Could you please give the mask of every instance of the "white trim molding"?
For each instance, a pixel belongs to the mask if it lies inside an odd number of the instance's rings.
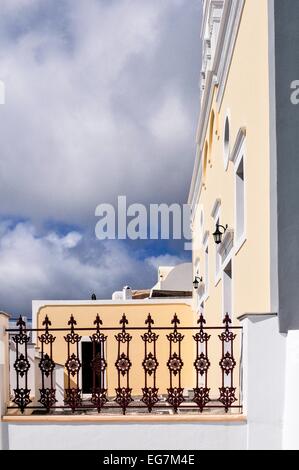
[[[231,257],[227,257],[222,267],[222,319],[226,315],[224,314],[229,313],[230,317],[233,322],[234,315],[234,311],[233,307],[234,303],[234,265],[233,258]],[[223,276],[227,276],[226,270],[227,270],[229,264],[231,264],[231,273],[230,292],[228,293],[230,298],[230,308],[226,308],[227,302],[227,284],[225,281],[225,277]]]
[[[210,277],[210,253],[209,249],[208,236],[204,245],[204,284],[205,290],[203,299],[205,303],[209,297]]]
[[[243,145],[246,137],[246,127],[241,127],[238,132],[234,146],[230,156],[230,161],[234,164],[236,164],[236,161],[238,158]]]
[[[229,256],[232,255],[233,251],[234,243],[234,230],[232,229],[227,229],[223,237],[223,242],[219,245],[218,252],[221,257],[222,263],[222,267],[225,263],[229,262]]]
[[[202,241],[202,243],[204,247],[208,244],[209,232],[210,231],[205,231]]]
[[[219,251],[216,246],[215,261],[215,284],[216,286],[219,282],[221,278],[221,269],[222,265],[221,258]],[[221,199],[216,199],[215,203],[214,204],[213,209],[211,213],[211,218],[212,216],[215,225],[220,222],[221,203]]]
[[[219,68],[217,68],[217,74],[219,86],[217,97],[218,111],[220,110],[222,103],[231,63],[242,16],[245,0],[226,0],[224,7],[218,41],[217,48],[219,56]]]
[[[216,199],[211,212],[211,216],[215,221],[215,219],[218,214],[219,210],[221,206],[221,200],[222,199],[218,198]]]
[[[219,33],[223,9],[224,4],[224,0],[206,0],[204,4],[203,18],[201,31],[202,45],[202,59],[201,82],[201,89],[203,93],[206,87],[206,78],[208,71],[213,69],[214,60],[217,48],[218,37]]]
[[[201,31],[201,36],[203,36],[208,22],[209,18],[215,19],[215,15],[213,15],[213,10],[219,9],[223,8],[223,5],[225,0],[204,0],[204,4],[202,20]],[[214,26],[211,23],[210,27]]]
[[[205,86],[202,94],[200,115],[196,135],[197,149],[188,202],[191,206],[192,217],[194,218],[196,205],[200,196],[202,185],[202,157],[214,94],[216,85],[218,85],[217,100],[219,111],[221,106],[235,45],[243,11],[245,0],[226,0],[223,7],[218,36],[213,62],[210,68],[205,73]],[[208,6],[210,2],[207,1],[205,7],[205,16],[209,11]],[[204,34],[204,26],[201,34]]]
[[[196,207],[201,194],[202,186],[203,181],[202,180],[203,171],[202,166],[202,160],[199,154],[199,147],[197,147],[197,151],[196,156],[194,169],[191,184],[188,202],[191,208],[191,221],[193,224],[194,220],[196,211]]]
[[[213,71],[209,71],[207,74],[207,78],[206,91],[204,92],[201,110],[200,114],[199,123],[197,129],[196,138],[196,142],[198,143],[200,150],[200,154],[203,150],[204,145],[205,141],[205,138],[210,119],[210,112],[212,104],[214,91],[215,87],[218,83],[217,77]]]
[[[238,133],[232,156],[232,160],[234,164],[235,192],[234,212],[235,216],[234,225],[236,233],[235,234],[235,255],[237,255],[241,248],[244,244],[246,240],[247,235],[247,200],[246,181],[247,177],[246,168],[246,128],[241,128]],[[237,174],[239,166],[243,159],[243,169],[244,175],[243,188],[243,230],[241,234],[238,234],[238,230],[239,224],[237,217],[238,217],[238,203],[241,203],[237,194]]]
[[[223,157],[224,167],[225,171],[227,171],[231,155],[231,114],[230,109],[227,109],[224,119],[223,132]],[[226,125],[228,121],[229,131],[229,135],[228,142],[226,142]],[[226,146],[227,143],[227,148]]]
[[[204,138],[207,132],[209,121],[210,110],[212,104],[215,86],[217,84],[217,80],[213,72],[209,71],[207,75],[207,79],[206,88],[204,93],[198,126],[196,136],[197,148],[195,161],[191,184],[188,201],[191,206],[191,214],[194,219],[196,205],[200,196],[203,182],[203,172],[202,155],[205,143]]]
[[[198,291],[198,297],[199,301],[198,302],[198,307],[200,307],[200,305],[205,299],[205,292],[206,290],[204,281],[199,284]]]

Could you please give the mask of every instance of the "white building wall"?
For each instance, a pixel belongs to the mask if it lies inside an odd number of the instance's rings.
[[[176,266],[170,269],[169,273],[165,276],[163,280],[160,280],[159,288],[162,290],[167,290],[188,291],[192,291],[193,287],[193,281],[192,277],[193,273],[193,268],[192,263],[184,263]]]
[[[299,416],[299,407],[298,403],[299,399],[299,330],[295,331],[289,331],[286,341],[286,365],[284,381],[285,381],[285,403],[283,429],[283,449],[288,450],[299,450],[299,434],[298,430]]]
[[[246,423],[230,423],[226,424],[208,423],[180,424],[176,423],[162,424],[76,424],[67,423],[51,425],[46,424],[8,424],[8,432],[9,450],[24,450],[28,449],[37,450],[128,450],[164,450],[175,450],[179,449],[186,450],[246,450]]]
[[[284,406],[285,385],[286,337],[279,333],[278,317],[271,315],[248,315],[243,317],[242,322],[244,329],[243,358],[243,373],[244,413],[247,417],[248,423],[247,448],[251,450],[280,450],[282,446],[282,430]]]

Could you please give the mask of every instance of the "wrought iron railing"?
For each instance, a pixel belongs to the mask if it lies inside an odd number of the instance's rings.
[[[15,386],[11,391],[11,401],[9,409],[18,409],[22,414],[26,410],[39,413],[76,412],[109,412],[160,413],[201,413],[207,410],[217,409],[242,411],[241,392],[240,388],[242,327],[231,327],[231,320],[228,314],[224,318],[222,327],[208,327],[202,314],[199,318],[196,326],[186,327],[181,325],[178,316],[174,315],[170,326],[156,327],[152,317],[149,313],[144,327],[130,326],[126,315],[122,315],[119,328],[105,327],[98,314],[92,328],[79,328],[73,315],[70,317],[67,328],[52,328],[50,318],[46,316],[40,329],[28,329],[22,317],[18,320],[16,329],[7,330],[15,347],[11,354],[15,354],[13,368]],[[36,333],[39,348],[38,365],[40,386],[31,388],[28,381],[28,374],[34,364],[30,363],[28,356],[28,346],[31,340],[32,333]],[[83,367],[80,346],[84,332],[87,333],[92,350],[91,361]],[[54,360],[54,345],[63,342],[66,353],[66,362],[59,366]],[[55,372],[58,367],[62,368],[64,377],[62,402],[58,402]],[[82,370],[85,366],[91,375],[91,392],[87,397],[82,391]],[[143,344],[143,357],[133,357],[130,349],[133,337]],[[144,372],[144,378],[138,377],[139,388],[130,386],[136,363]],[[164,393],[157,382],[157,373],[162,366],[168,373],[168,378],[163,374],[163,381],[167,383]],[[189,336],[187,340],[192,342],[191,354],[184,358],[182,354],[182,345],[188,331]],[[159,347],[162,343],[168,350],[168,362],[159,365]],[[113,341],[116,348],[115,362],[108,361],[109,341]],[[182,372],[184,368],[188,370],[188,387],[192,381],[192,387],[187,389],[182,382]],[[112,373],[117,386],[110,390],[107,384]],[[219,381],[212,397],[210,381],[214,383]],[[237,358],[233,349],[237,341]],[[214,338],[213,347],[209,347],[212,338]],[[214,370],[211,357],[215,358]]]

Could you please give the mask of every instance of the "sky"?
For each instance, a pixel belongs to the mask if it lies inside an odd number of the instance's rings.
[[[0,309],[13,314],[30,314],[32,299],[64,300],[88,299],[94,291],[98,298],[111,298],[112,292],[128,284],[134,289],[151,287],[156,282],[158,265],[174,265],[189,259],[190,253],[184,251],[182,242],[166,241],[148,241],[98,240],[95,236],[95,208],[102,203],[116,204],[118,195],[126,195],[128,202],[148,205],[152,203],[186,203],[195,155],[195,134],[199,110],[199,100],[201,0],[0,0],[0,79],[5,83],[6,101],[0,108]]]

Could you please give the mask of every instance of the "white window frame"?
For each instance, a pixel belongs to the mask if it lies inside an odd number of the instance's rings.
[[[215,286],[217,286],[221,279],[222,259],[218,249],[217,250],[217,246],[215,246]],[[211,217],[213,218],[215,229],[217,223],[218,219],[220,224],[221,216],[221,201],[220,199],[216,199],[211,213]],[[217,267],[217,261],[219,261],[219,265]]]
[[[224,119],[223,132],[223,157],[224,167],[225,171],[227,171],[230,159],[231,153],[231,114],[229,108],[226,112]],[[228,148],[226,148],[225,134],[226,124],[227,120],[228,121],[229,127],[229,137]]]
[[[209,290],[210,278],[209,280],[210,274],[210,268],[209,257],[210,253],[209,246],[209,237],[208,232],[206,232],[205,237],[203,248],[204,248],[204,285],[205,283],[204,299],[205,303],[209,297]]]
[[[203,295],[200,295],[200,288],[198,288],[196,292],[196,297],[197,311],[198,313],[200,309],[200,305],[202,301],[203,297]],[[201,277],[201,270],[200,265],[201,267],[200,259],[197,259],[195,265],[195,277]]]
[[[233,258],[229,257],[226,261],[223,267],[222,272],[222,318],[223,320],[225,316],[227,312],[226,313],[225,302],[225,291],[224,293],[225,287],[225,280],[224,282],[225,271],[229,264],[231,263],[232,280],[231,281],[231,312],[228,312],[230,316],[231,320],[233,320],[233,316],[234,316],[233,312],[234,298],[234,267]]]
[[[200,242],[203,243],[205,233],[204,230],[205,216],[203,207],[201,207],[200,214]]]
[[[235,243],[235,255],[238,253],[246,241],[247,237],[247,192],[246,190],[247,186],[246,181],[247,177],[246,166],[246,147],[245,134],[240,131],[237,138],[235,146],[236,150],[234,157],[234,180],[235,178],[234,189],[235,193],[234,200],[234,209]],[[238,177],[237,172],[242,160],[243,160],[244,184],[244,198],[243,203],[244,207],[243,218],[243,233],[238,235],[238,222],[237,218],[238,214],[237,207],[237,179]]]

